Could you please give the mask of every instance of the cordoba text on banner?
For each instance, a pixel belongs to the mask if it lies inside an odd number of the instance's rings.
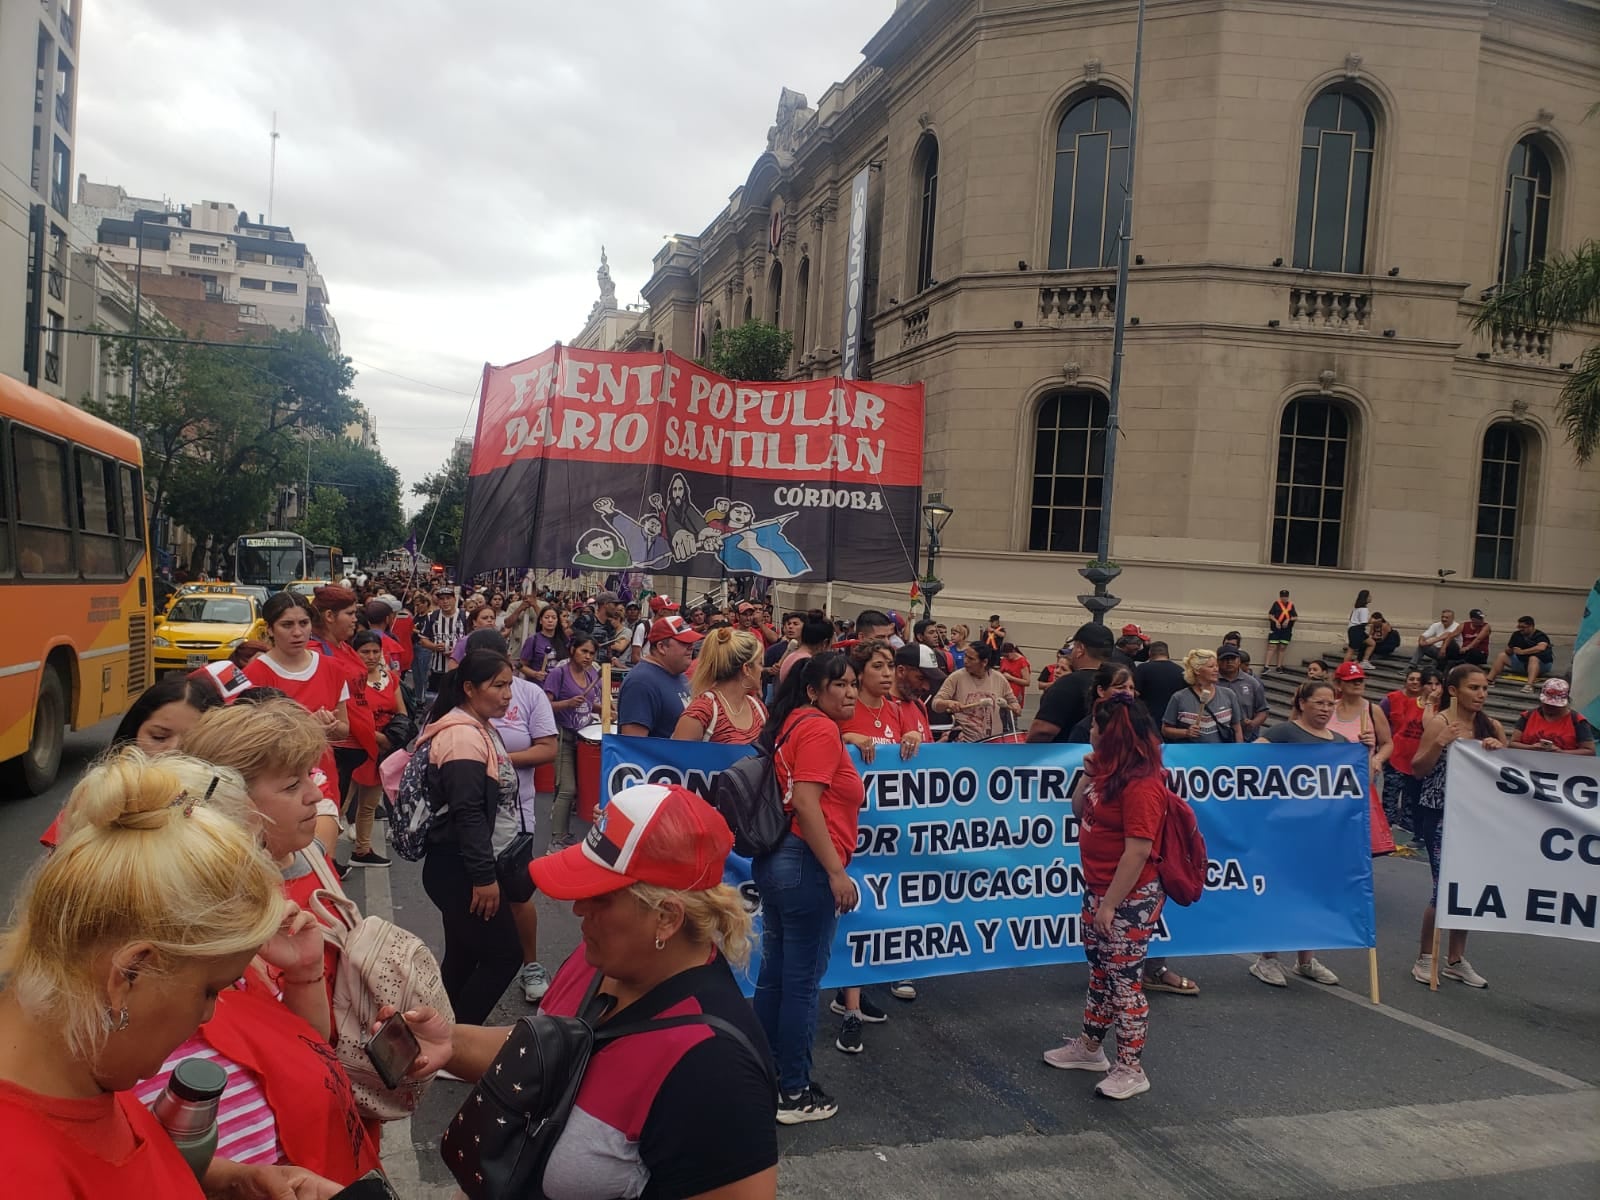
[[[1441,928],[1482,930],[1600,941],[1600,773],[1596,759],[1533,751],[1487,751],[1468,741],[1453,746],[1446,769],[1446,804],[1438,895],[1438,924]]]
[[[866,792],[855,856],[848,869],[861,888],[861,907],[841,920],[825,987],[1084,960],[1079,925],[1084,886],[1070,798],[1087,746],[927,745],[909,762],[885,748],[871,765],[859,764]],[[1166,907],[1157,937],[1170,940],[1170,953],[1207,955],[1279,949],[1370,948],[1376,944],[1364,747],[1250,746],[1168,748],[1168,779],[1193,804],[1211,859],[1206,895],[1192,908]],[[642,781],[681,783],[704,796],[710,777],[749,749],[710,743],[607,737],[603,745],[603,795]],[[756,902],[748,861],[730,857],[727,880]]]

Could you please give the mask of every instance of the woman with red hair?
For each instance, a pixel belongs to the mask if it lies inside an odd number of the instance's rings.
[[[1167,794],[1162,772],[1162,743],[1159,729],[1136,698],[1115,692],[1103,697],[1095,710],[1090,738],[1094,748],[1084,762],[1084,775],[1072,796],[1073,813],[1083,822],[1079,854],[1085,883],[1081,933],[1090,972],[1082,1035],[1044,1053],[1044,1061],[1055,1068],[1108,1072],[1095,1091],[1111,1099],[1124,1100],[1150,1089],[1141,1063],[1149,1008],[1143,989],[1143,966],[1165,897],[1150,855],[1166,811]],[[1113,1069],[1101,1044],[1115,1025],[1118,1061]]]

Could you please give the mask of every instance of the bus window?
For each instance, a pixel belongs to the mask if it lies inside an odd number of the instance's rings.
[[[110,460],[79,449],[76,453],[77,467],[77,508],[80,533],[80,556],[83,575],[88,578],[120,578],[118,534],[113,499],[117,492],[116,467]]]
[[[130,570],[138,563],[144,552],[145,502],[138,470],[122,464],[119,468],[121,492],[121,510],[122,536],[124,540],[124,561]]]
[[[67,465],[65,444],[13,426],[13,476],[17,514],[17,559],[24,577],[76,575],[67,491]]]

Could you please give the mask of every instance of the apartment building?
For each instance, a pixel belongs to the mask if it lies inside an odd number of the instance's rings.
[[[79,13],[83,0],[0,0],[0,370],[58,396],[65,396],[64,357],[68,341],[68,293],[71,277],[69,224],[76,116]]]
[[[305,244],[295,239],[291,227],[257,222],[231,204],[209,200],[182,206],[130,197],[120,186],[96,184],[80,178],[78,203],[74,205],[74,223],[98,244],[101,254],[124,270],[198,279],[207,299],[239,306],[241,319],[279,330],[312,329],[337,354],[340,345],[337,325],[330,311],[327,284]]]
[[[1079,572],[1096,553],[1104,488],[1113,487],[1114,623],[1136,620],[1184,648],[1240,627],[1260,645],[1268,604],[1282,586],[1294,591],[1307,641],[1334,638],[1360,588],[1408,635],[1444,607],[1488,609],[1498,631],[1526,611],[1568,647],[1600,558],[1600,471],[1578,468],[1555,412],[1567,369],[1600,331],[1473,333],[1482,295],[1549,254],[1600,234],[1600,119],[1584,119],[1600,92],[1600,5],[1593,0],[1322,0],[1149,0],[1145,37],[1115,484],[1104,477],[1122,190],[1132,139],[1135,0],[900,0],[858,67],[815,104],[785,88],[765,149],[702,233],[669,240],[644,287],[648,320],[618,334],[694,357],[715,328],[759,315],[793,331],[797,377],[838,373],[852,273],[861,308],[859,374],[927,386],[925,485],[956,509],[943,534],[941,614],[947,621],[1002,611],[1013,634],[1043,649],[1081,620]],[[904,602],[904,595],[838,585],[835,604]]]

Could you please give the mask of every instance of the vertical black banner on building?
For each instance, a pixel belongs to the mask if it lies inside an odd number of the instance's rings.
[[[852,180],[845,266],[845,297],[842,333],[840,375],[846,379],[855,379],[859,373],[861,339],[864,317],[866,246],[869,188],[871,168],[866,164]]]

